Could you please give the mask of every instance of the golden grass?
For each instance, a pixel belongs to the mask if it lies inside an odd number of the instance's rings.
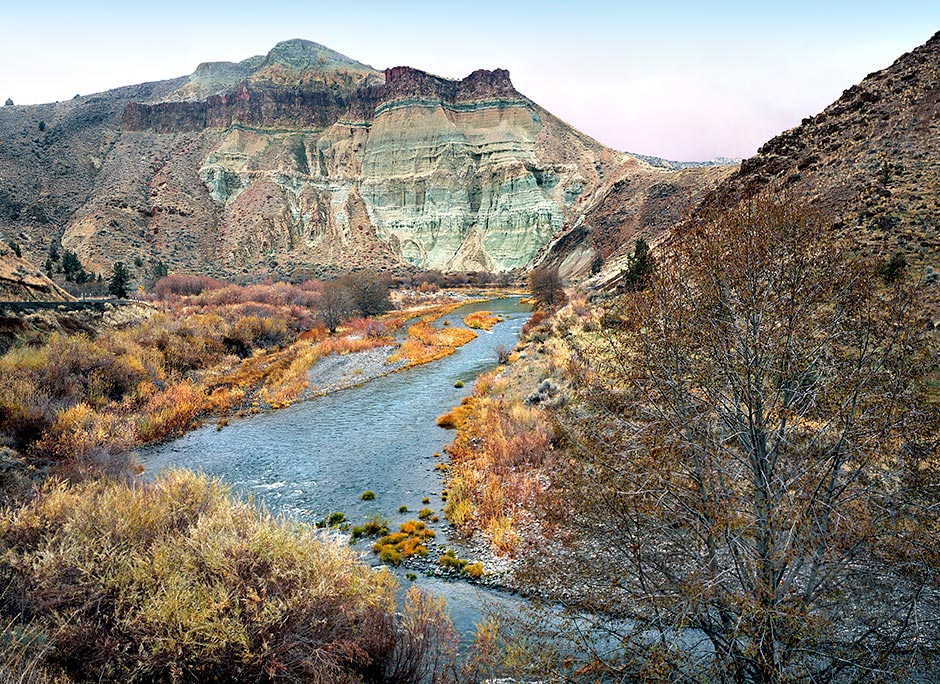
[[[373,550],[379,557],[382,562],[393,565],[399,565],[401,561],[416,556],[426,556],[428,552],[426,544],[428,540],[435,537],[435,531],[427,528],[424,522],[417,520],[412,520],[402,524],[398,532],[386,535],[377,540],[373,546]]]
[[[182,471],[170,471],[149,485],[99,481],[70,486],[49,481],[29,504],[0,518],[1,565],[25,604],[29,629],[42,633],[69,674],[79,680],[173,680],[180,671],[197,680],[266,681],[273,672],[286,681],[303,680],[308,663],[317,663],[330,682],[389,657],[389,644],[394,645],[395,580],[386,572],[372,572],[347,545],[323,541],[312,527],[280,520],[234,499],[220,482]]]
[[[501,319],[500,317],[493,315],[491,311],[478,311],[467,314],[463,319],[464,324],[469,328],[489,330],[498,323]]]
[[[447,448],[452,462],[447,481],[448,496],[444,508],[445,518],[467,535],[478,529],[487,537],[494,551],[503,555],[514,555],[519,545],[517,512],[530,503],[541,489],[536,470],[551,445],[552,434],[546,419],[539,409],[524,405],[521,401],[498,397],[491,375],[487,374],[479,379],[473,395],[465,399],[462,404],[438,419],[438,424],[457,428],[457,436]]]
[[[443,358],[455,352],[457,348],[476,338],[477,334],[471,329],[449,327],[435,328],[431,323],[430,317],[425,317],[420,321],[409,326],[407,330],[407,337],[398,350],[388,358],[393,362],[405,360],[409,368]]]

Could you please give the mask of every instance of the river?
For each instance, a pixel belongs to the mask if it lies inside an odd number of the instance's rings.
[[[231,423],[220,430],[211,424],[140,454],[148,474],[170,467],[184,467],[218,477],[242,494],[254,497],[274,512],[312,523],[338,510],[354,525],[379,513],[396,525],[414,517],[426,496],[441,522],[428,525],[436,530],[439,539],[460,549],[459,539],[452,539],[441,509],[442,473],[433,467],[444,458],[436,458],[454,434],[436,426],[436,417],[456,405],[471,391],[475,377],[496,366],[495,346],[513,347],[531,310],[514,297],[466,305],[441,318],[435,325],[463,326],[462,317],[475,310],[490,310],[506,318],[444,359],[373,380],[363,385]],[[419,576],[418,586],[445,595],[456,627],[466,642],[485,606],[507,608],[519,604],[520,598],[469,583]],[[373,501],[362,501],[361,494],[367,490],[376,493]],[[361,545],[367,561],[376,563],[366,544]],[[407,506],[410,513],[399,513],[399,506]],[[461,380],[463,388],[453,386]]]

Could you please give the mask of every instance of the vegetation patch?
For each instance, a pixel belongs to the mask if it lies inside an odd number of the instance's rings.
[[[479,579],[484,573],[483,564],[478,562],[472,563],[466,560],[458,558],[453,549],[449,549],[439,557],[438,563],[441,567],[454,570],[474,579]]]
[[[389,520],[377,514],[373,518],[361,525],[352,527],[351,535],[354,540],[364,537],[384,536],[388,534],[389,528]]]
[[[496,553],[514,555],[520,541],[517,525],[519,512],[532,503],[541,490],[537,471],[552,443],[552,433],[546,416],[541,409],[526,405],[521,398],[513,396],[499,396],[492,386],[492,374],[479,378],[474,394],[453,410],[438,419],[438,424],[458,430],[455,439],[447,448],[451,458],[448,471],[444,516],[466,535],[478,530],[483,532]]]
[[[373,546],[373,550],[379,557],[382,562],[393,565],[399,565],[402,561],[416,556],[426,556],[428,552],[426,544],[428,540],[435,537],[435,531],[427,528],[424,522],[417,520],[412,520],[402,524],[398,532],[382,536]]]
[[[437,328],[431,325],[431,321],[426,318],[409,326],[407,330],[407,337],[398,350],[388,359],[392,362],[405,361],[409,367],[419,365],[443,358],[453,353],[459,347],[465,344],[477,336],[475,332],[467,328]]]
[[[395,579],[386,572],[373,572],[345,545],[323,541],[312,527],[278,520],[250,505],[236,501],[219,482],[183,471],[167,472],[150,485],[97,481],[71,486],[51,480],[19,511],[5,513],[0,522],[1,566],[6,579],[4,643],[28,641],[43,647],[27,654],[32,681],[308,681],[311,670],[327,681],[420,681],[401,666],[407,657],[432,666],[453,647],[453,632],[442,603],[412,589],[403,608],[403,619],[396,622]],[[64,675],[43,678],[45,672]]]
[[[468,328],[489,330],[499,322],[501,318],[495,315],[490,311],[476,311],[468,314],[463,318],[463,322]]]
[[[123,465],[117,457],[135,445],[174,437],[188,430],[206,416],[250,413],[285,406],[297,399],[307,386],[307,370],[323,356],[359,351],[392,344],[388,328],[357,319],[349,322],[344,336],[330,336],[317,324],[318,283],[235,286],[205,279],[171,276],[158,283],[157,311],[141,322],[96,337],[93,330],[74,334],[55,332],[43,338],[24,340],[0,358],[0,436],[19,452],[79,475],[118,469]],[[370,326],[376,334],[360,334]]]

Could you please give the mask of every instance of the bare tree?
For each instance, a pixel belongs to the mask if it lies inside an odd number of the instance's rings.
[[[764,196],[674,234],[645,290],[621,296],[603,352],[584,355],[585,403],[593,407],[589,420],[570,418],[571,438],[582,454],[570,487],[583,524],[611,541],[610,556],[587,558],[607,590],[592,607],[629,617],[636,627],[620,636],[621,658],[603,658],[610,672],[667,681],[794,682],[897,680],[901,672],[938,656],[936,577],[918,545],[917,501],[906,484],[904,459],[937,449],[923,446],[937,433],[936,413],[920,397],[930,352],[911,285],[879,279],[878,265],[851,258],[821,228],[823,222],[788,203]]]
[[[557,267],[547,266],[541,266],[532,270],[528,276],[528,285],[531,293],[540,306],[547,308],[552,308],[564,302],[566,298],[564,286]]]
[[[328,328],[331,334],[335,333],[338,326],[344,321],[350,317],[356,307],[348,290],[341,281],[330,281],[323,284],[317,301],[320,318],[324,326]]]
[[[340,281],[348,292],[352,302],[363,316],[373,316],[387,312],[391,307],[389,296],[389,284],[388,279],[379,274],[369,271],[359,271],[344,276]]]

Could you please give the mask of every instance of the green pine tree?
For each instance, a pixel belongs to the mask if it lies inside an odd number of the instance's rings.
[[[122,262],[116,262],[113,267],[112,274],[108,287],[109,293],[119,299],[123,299],[127,297],[128,293],[128,289],[130,282],[130,275],[127,266]]]

